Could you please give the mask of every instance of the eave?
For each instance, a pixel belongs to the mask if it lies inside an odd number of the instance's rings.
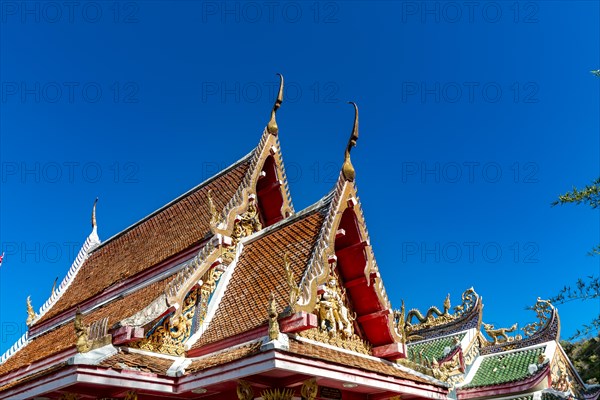
[[[492,397],[502,395],[507,395],[520,393],[534,389],[544,389],[550,386],[550,366],[548,363],[536,373],[524,379],[495,385],[486,386],[471,388],[457,389],[457,398],[460,400],[464,400],[487,397]]]
[[[260,382],[268,382],[278,375],[277,382],[286,382],[291,388],[309,376],[316,376],[319,384],[350,391],[342,387],[344,383],[351,382],[359,385],[352,391],[364,394],[375,395],[384,393],[399,394],[406,398],[447,399],[448,389],[442,382],[435,383],[433,379],[431,384],[414,382],[407,379],[393,377],[349,367],[298,356],[275,349],[177,378],[130,370],[115,370],[108,368],[93,366],[68,366],[31,381],[25,382],[5,391],[0,398],[5,399],[16,399],[31,398],[61,391],[97,391],[97,393],[109,393],[121,390],[133,390],[150,395],[167,395],[174,398],[189,398],[192,389],[206,388],[210,391],[225,387],[234,387],[238,379]]]

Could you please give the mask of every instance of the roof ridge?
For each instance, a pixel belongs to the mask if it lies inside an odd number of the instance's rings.
[[[146,216],[115,234],[104,241],[92,251],[92,253],[136,227],[146,221],[183,199],[201,189],[218,178],[224,175],[250,159],[255,152],[255,148],[243,157],[204,181],[185,192],[161,207],[152,212]]]

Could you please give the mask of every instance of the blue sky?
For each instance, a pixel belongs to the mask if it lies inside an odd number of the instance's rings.
[[[299,211],[323,197],[335,183],[354,116],[348,99],[358,103],[360,110],[360,140],[352,153],[359,191],[376,256],[392,305],[423,308],[441,304],[449,292],[456,306],[463,291],[473,285],[484,300],[484,321],[499,326],[532,323],[536,315],[524,309],[539,297],[547,298],[579,277],[600,273],[600,260],[585,255],[600,240],[598,212],[581,206],[550,207],[552,200],[575,185],[584,185],[599,176],[599,80],[588,72],[600,67],[598,1],[485,1],[475,2],[351,1],[287,2],[145,1],[0,2],[0,153],[2,169],[0,196],[0,245],[7,255],[0,271],[0,351],[9,347],[25,329],[25,298],[30,294],[36,309],[48,298],[55,277],[63,278],[90,229],[88,214],[97,195],[100,239],[109,238],[246,154],[257,144],[273,104],[278,71],[286,76],[286,97],[277,117],[294,206]],[[598,301],[559,306],[564,338],[599,312]]]

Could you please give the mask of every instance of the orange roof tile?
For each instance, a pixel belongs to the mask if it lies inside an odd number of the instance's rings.
[[[278,312],[282,312],[289,302],[289,289],[287,283],[283,259],[284,253],[289,252],[289,263],[298,283],[310,258],[324,219],[323,210],[326,205],[284,222],[282,226],[273,226],[273,230],[269,231],[245,245],[224,295],[214,316],[207,329],[192,349],[249,331],[267,322],[267,309],[270,293],[274,293],[278,307]]]
[[[245,158],[221,175],[204,185],[198,187],[105,243],[93,252],[84,264],[67,291],[57,302],[36,324],[49,319],[79,304],[113,285],[137,274],[198,243],[209,233],[210,215],[207,198],[208,190],[212,190],[214,205],[221,210],[230,200],[238,188],[249,166],[249,159]]]
[[[199,360],[193,361],[186,370],[186,374],[192,374],[209,368],[245,358],[258,353],[262,343],[261,341],[257,341],[232,349],[227,350],[214,355],[210,355]]]
[[[431,381],[424,378],[399,369],[382,361],[378,361],[358,355],[355,355],[310,343],[302,342],[290,338],[290,344],[289,352],[298,355],[322,360],[371,372],[374,372],[422,383],[433,384]]]
[[[126,369],[154,373],[161,375],[166,375],[167,371],[173,363],[173,360],[159,357],[154,357],[149,355],[136,353],[119,353],[102,361],[98,366],[121,370]]]
[[[69,322],[51,331],[45,333],[35,338],[27,345],[11,357],[4,363],[0,365],[0,376],[15,369],[27,366],[34,362],[75,346],[76,338],[73,323]],[[159,294],[163,292],[166,286],[174,276],[172,276],[147,286],[125,297],[110,303],[84,316],[84,323],[89,324],[103,318],[108,317],[108,327],[131,315],[150,304]]]

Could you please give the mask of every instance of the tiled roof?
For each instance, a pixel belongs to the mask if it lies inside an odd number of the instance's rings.
[[[379,361],[361,356],[335,350],[331,348],[305,342],[301,342],[291,338],[289,352],[302,356],[323,360],[345,366],[405,379],[416,382],[432,384],[431,380],[425,378],[408,372],[400,369],[383,361]]]
[[[444,351],[445,348],[453,349],[456,347],[455,340],[461,341],[464,337],[465,333],[454,335],[422,342],[410,343],[407,346],[409,360],[413,361],[418,360],[420,356],[420,352],[423,351],[422,357],[430,360],[433,358],[439,360],[445,356]]]
[[[35,373],[18,379],[12,380],[8,383],[0,387],[0,392],[4,391],[24,383],[29,382],[38,378],[45,375],[58,370],[66,366],[67,365],[66,361],[61,363],[58,363],[53,365],[48,368],[42,370]]]
[[[545,347],[536,348],[488,356],[483,359],[474,376],[470,383],[463,388],[470,388],[495,385],[523,380],[531,375],[528,370],[529,365],[533,364],[537,365],[539,356],[544,353]]]
[[[224,351],[217,354],[207,356],[192,362],[186,370],[186,374],[190,374],[210,368],[215,366],[224,364],[244,358],[259,353],[262,341],[256,341],[251,343],[235,348]]]
[[[289,302],[289,290],[286,278],[283,259],[285,253],[289,251],[289,263],[298,283],[306,266],[318,236],[324,217],[322,211],[327,205],[304,214],[297,214],[292,221],[286,220],[282,227],[273,226],[273,230],[246,244],[238,261],[227,288],[213,319],[204,333],[191,349],[197,349],[204,345],[243,333],[267,323],[268,316],[267,309],[270,293],[274,293],[278,308],[278,312],[282,312]]]
[[[196,188],[144,220],[105,243],[93,252],[81,268],[73,283],[65,293],[57,302],[37,323],[47,320],[99,293],[111,286],[137,274],[198,243],[209,233],[210,215],[207,198],[208,190],[212,190],[214,203],[217,209],[222,209],[233,196],[240,184],[249,166],[249,160],[245,158],[221,175],[206,184]]]
[[[110,368],[117,370],[134,370],[144,372],[154,373],[165,376],[167,371],[173,363],[173,360],[159,357],[154,357],[149,355],[136,353],[119,353],[102,361],[98,366]]]
[[[30,343],[0,366],[0,376],[9,372],[15,369],[27,366],[32,363],[75,346],[76,338],[73,323],[69,322],[51,331],[45,333],[33,339]],[[157,295],[162,292],[172,277],[170,277],[154,283],[131,294],[121,299],[112,302],[94,311],[90,314],[84,316],[84,323],[89,324],[103,318],[108,317],[108,324],[109,328],[113,324],[145,307],[156,298]]]

